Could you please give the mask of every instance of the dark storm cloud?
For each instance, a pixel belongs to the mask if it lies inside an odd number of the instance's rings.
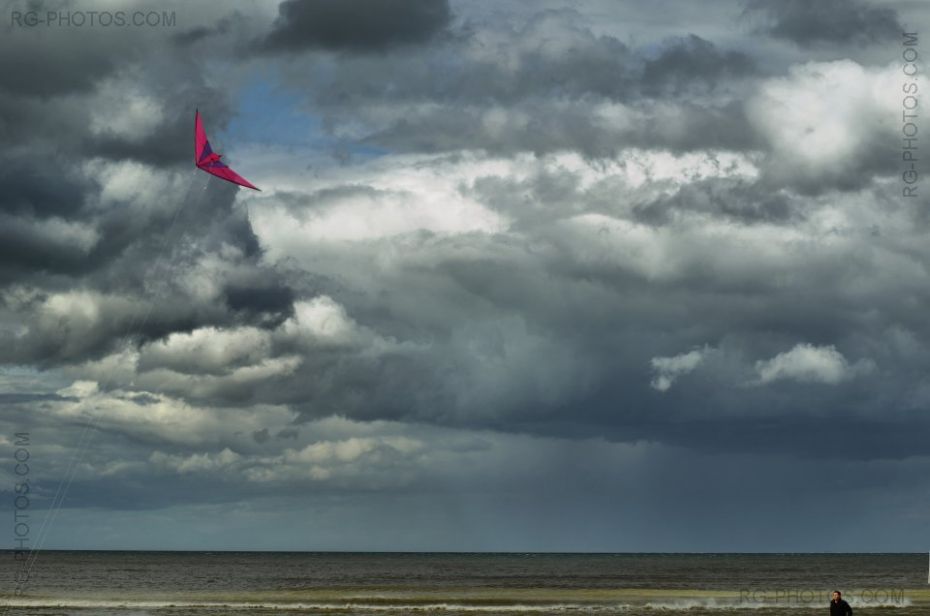
[[[293,303],[295,299],[294,291],[280,280],[268,280],[265,272],[251,280],[239,280],[231,283],[224,288],[223,293],[227,304],[230,309],[237,312],[241,311],[252,315],[269,314],[281,319],[291,316]]]
[[[575,10],[543,11],[517,26],[503,26],[493,29],[482,38],[465,36],[433,44],[429,58],[411,49],[388,58],[377,56],[352,56],[339,59],[343,70],[331,72],[323,61],[308,59],[301,72],[288,73],[296,85],[323,80],[312,92],[314,101],[326,110],[331,106],[364,108],[366,102],[413,103],[420,100],[452,104],[512,104],[530,100],[573,100],[588,104],[591,97],[630,102],[655,93],[656,83],[678,95],[690,91],[705,93],[738,85],[724,82],[757,74],[754,60],[743,51],[721,49],[710,41],[694,35],[662,41],[656,53],[633,50],[615,36],[593,34]],[[548,38],[544,45],[536,41]]]
[[[403,2],[387,2],[380,0],[284,0],[279,6],[279,14],[271,30],[257,47],[267,52],[292,52],[310,49],[343,50],[362,52],[376,52],[395,47],[426,42],[449,25],[452,16],[447,0],[410,0]]]
[[[29,154],[71,156],[71,164],[52,160],[63,175],[70,175],[70,167],[85,157],[100,156],[114,160],[134,160],[163,167],[190,161],[190,115],[195,107],[209,108],[212,123],[221,128],[231,115],[224,91],[207,84],[201,64],[204,54],[181,45],[169,45],[174,28],[67,27],[59,26],[15,27],[9,23],[0,47],[0,132],[11,144],[21,140],[31,147],[15,149],[17,157]],[[139,114],[139,120],[152,126],[145,135],[137,135],[125,122],[110,125],[109,119],[118,120],[140,97],[144,97],[153,109],[147,114]],[[10,11],[34,11],[41,15],[87,10],[72,2],[14,2]],[[181,19],[196,19],[196,13],[188,12]],[[221,16],[219,24],[229,23],[229,19]]]
[[[692,34],[667,46],[658,57],[646,61],[643,71],[642,86],[644,93],[651,95],[662,93],[677,95],[686,93],[697,85],[711,92],[721,81],[756,74],[755,63],[748,55],[740,51],[720,50],[711,42]]]
[[[574,244],[557,240],[559,221],[567,211],[612,214],[610,189],[601,196],[577,193],[577,180],[538,177],[526,186],[498,187],[490,179],[480,186],[482,199],[521,221],[519,227],[551,250],[550,263],[536,264],[526,243],[510,240],[510,252],[494,253],[502,237],[476,241],[487,257],[479,263],[446,255],[425,238],[424,245],[435,261],[420,284],[444,284],[450,299],[422,301],[413,312],[377,306],[395,285],[402,289],[416,273],[403,271],[393,279],[366,282],[372,289],[353,290],[339,275],[319,280],[302,297],[325,291],[344,300],[349,312],[377,333],[437,339],[433,348],[402,348],[371,357],[355,347],[322,349],[309,354],[293,374],[272,375],[261,383],[223,381],[191,391],[183,380],[161,384],[164,390],[202,404],[291,404],[309,418],[340,412],[362,419],[389,418],[523,430],[545,430],[550,423],[531,416],[538,408],[558,426],[571,401],[587,400],[577,432],[605,428],[599,402],[614,395],[609,387],[591,394],[570,384],[553,393],[544,384],[561,371],[597,390],[602,366],[613,356],[620,370],[644,375],[640,393],[649,395],[648,353],[617,354],[614,347],[630,343],[622,329],[606,340],[601,332],[638,320],[656,336],[683,312],[654,307],[679,298],[666,287],[654,288],[639,273],[580,262]],[[417,52],[398,50],[390,62],[370,54],[339,58],[340,71],[326,71],[332,82],[316,89],[319,108],[335,117],[364,123],[368,106],[390,104],[406,118],[375,127],[367,142],[398,149],[451,151],[468,147],[500,153],[563,150],[608,157],[624,146],[663,147],[679,150],[715,148],[748,149],[759,144],[738,101],[757,77],[752,59],[743,52],[723,49],[696,34],[662,42],[651,52],[634,51],[614,36],[594,34],[578,11],[553,11],[531,16],[524,23],[501,26],[485,49],[469,37],[436,42],[429,63]],[[176,228],[169,227],[169,211],[142,223],[129,208],[116,208],[97,225],[104,237],[94,251],[102,271],[89,280],[118,295],[157,282],[180,301],[129,310],[104,301],[100,323],[63,337],[58,330],[36,327],[20,342],[22,357],[71,362],[104,356],[134,331],[142,342],[210,326],[233,327],[252,323],[273,331],[292,315],[301,280],[254,264],[262,252],[244,211],[231,209],[235,188],[214,186],[185,206]],[[744,224],[792,221],[786,199],[755,195],[752,186],[730,187],[711,182],[686,187],[669,196],[645,199],[633,212],[635,220],[648,220],[658,228],[676,223],[676,212],[695,212]],[[189,157],[184,117],[172,116],[141,142],[104,132],[84,144],[87,151],[114,160],[136,160],[168,167]],[[532,374],[531,357],[568,349],[571,359],[538,378],[514,379],[511,392],[474,398],[484,388],[483,355],[471,352],[473,341],[493,358],[499,345],[516,353],[500,359]],[[194,301],[172,280],[197,267],[197,257],[220,251],[227,244],[243,253],[210,275],[221,280],[219,301]],[[724,279],[697,265],[675,281],[685,289],[713,288],[715,293],[771,291],[765,283]],[[592,302],[611,307],[613,316],[591,315],[582,326],[550,297],[552,280]],[[274,36],[294,35],[314,4],[284,4]],[[639,298],[634,305],[620,304],[612,294],[575,288],[575,278],[611,288],[624,288]],[[592,121],[597,104],[622,103],[627,122]],[[687,344],[717,340],[731,321],[710,321]],[[272,347],[271,358],[307,351],[279,340]],[[139,263],[163,263],[159,279],[145,278]],[[536,207],[528,211],[509,201],[529,191]],[[166,97],[186,92],[167,77]],[[360,185],[355,193],[376,199],[381,193]],[[650,115],[658,102],[670,107],[666,116]],[[199,374],[184,362],[171,364],[181,373]],[[501,317],[510,313],[526,315],[522,324]],[[368,267],[365,259],[347,262],[343,267]],[[312,206],[326,202],[325,195],[316,194]],[[501,120],[488,119],[488,111],[500,111]],[[521,282],[513,283],[512,272],[520,272]],[[426,111],[410,110],[422,102]]]
[[[169,169],[190,161],[190,109],[207,102],[218,127],[229,117],[224,94],[207,85],[190,53],[162,47],[171,30],[103,28],[10,27],[1,45],[7,48],[0,56],[14,63],[0,70],[0,130],[6,146],[0,154],[0,209],[17,217],[4,224],[8,236],[1,270],[6,281],[27,282],[29,275],[66,274],[73,277],[97,271],[105,279],[120,270],[138,271],[147,258],[129,266],[124,259],[128,245],[142,237],[142,244],[157,236],[163,219],[157,210],[174,211],[167,201],[142,216],[126,203],[113,203],[102,209],[97,202],[102,188],[99,178],[88,172],[87,163],[99,157],[120,162],[134,161]],[[152,110],[139,118],[150,129],[140,137],[136,128],[122,116],[131,110],[139,96]],[[75,7],[65,2],[52,5],[32,3],[11,9],[68,11]],[[230,217],[231,236],[242,238],[252,256],[258,250],[250,233],[233,230],[237,217]],[[148,186],[164,178],[151,176]],[[101,272],[119,260],[110,273]],[[144,60],[145,71],[138,70]]]
[[[0,404],[17,404],[40,401],[56,401],[67,400],[68,398],[52,393],[0,393]]]
[[[213,323],[278,323],[290,313],[287,288],[275,273],[257,265],[262,253],[244,210],[233,208],[236,191],[213,182],[190,166],[192,114],[197,106],[210,113],[211,127],[219,133],[231,115],[226,93],[209,84],[202,65],[206,56],[185,46],[164,46],[173,31],[153,29],[23,28],[12,32],[3,42],[12,49],[3,58],[31,56],[30,74],[21,74],[23,62],[2,72],[10,79],[0,85],[1,132],[5,138],[0,157],[0,209],[5,213],[3,251],[0,278],[6,286],[4,304],[9,320],[33,323],[27,336],[3,329],[4,362],[33,362],[47,367],[103,357],[129,340],[147,340]],[[190,271],[222,250],[226,255],[208,275],[230,291],[228,305],[222,290],[215,302],[169,279],[178,272]],[[107,193],[105,185],[112,174],[129,176],[134,189]],[[66,307],[71,301],[90,309],[94,316],[82,323],[77,306]],[[175,300],[167,304],[157,299],[170,288]],[[13,288],[30,289],[13,300]],[[255,284],[257,294],[248,297],[247,286]],[[53,312],[71,324],[55,323]],[[185,183],[174,181],[183,168]]]
[[[124,255],[98,266],[98,270],[92,273],[85,272],[85,286],[92,284],[106,292],[73,295],[52,293],[38,295],[6,307],[21,312],[21,322],[31,324],[26,336],[7,331],[0,332],[0,340],[4,345],[2,360],[11,363],[33,363],[47,368],[101,358],[119,349],[128,341],[136,343],[157,340],[176,332],[184,332],[208,326],[229,327],[250,324],[260,327],[275,327],[291,313],[292,305],[284,300],[291,293],[277,273],[257,265],[248,258],[228,259],[220,268],[205,273],[225,288],[216,302],[212,297],[198,297],[200,291],[174,279],[186,272],[196,272],[200,266],[197,259],[175,256],[156,244],[146,258],[145,247],[135,246]],[[45,265],[36,252],[36,263],[28,263],[35,272]],[[254,295],[246,290],[247,281],[257,279]],[[57,255],[46,248],[44,259],[49,260]],[[76,255],[73,263],[81,263],[80,255]],[[170,302],[163,301],[166,294],[174,299]],[[85,316],[84,310],[91,310],[93,316]],[[13,247],[23,246],[21,238]],[[139,263],[150,263],[148,269]]]
[[[728,218],[740,223],[757,223],[766,222],[786,224],[793,218],[804,217],[804,202],[783,193],[760,192],[753,183],[738,180],[730,181],[716,179],[696,182],[682,187],[671,195],[637,206],[634,211],[636,220],[658,225],[669,224],[676,215],[685,212],[704,212],[715,218]]]
[[[311,102],[333,128],[352,126],[353,132],[366,131],[359,139],[364,144],[394,150],[429,152],[474,148],[497,152],[577,150],[591,156],[610,156],[621,147],[638,146],[683,149],[710,147],[745,149],[756,146],[755,134],[746,126],[743,105],[759,72],[754,60],[743,51],[722,48],[696,35],[664,40],[653,51],[633,50],[616,37],[594,34],[576,10],[538,12],[519,25],[501,25],[479,35],[459,37],[433,44],[429,58],[413,51],[399,52],[389,58],[373,55],[340,58],[341,71],[331,70],[328,61],[308,60],[299,71],[286,70],[293,87],[309,88]]]
[[[844,435],[860,444],[878,424],[890,435],[907,417],[877,414],[890,403],[880,383],[893,381],[906,390],[916,375],[912,370],[853,371],[847,383],[758,385],[752,362],[773,357],[801,342],[837,346],[853,367],[871,359],[879,366],[918,365],[882,343],[888,322],[869,322],[873,310],[892,315],[911,331],[927,330],[917,315],[905,317],[891,290],[905,283],[875,278],[896,239],[875,239],[866,220],[851,232],[849,252],[820,253],[814,242],[792,257],[776,242],[777,259],[742,252],[743,239],[728,241],[723,229],[744,233],[762,246],[795,228],[802,230],[819,211],[804,196],[761,192],[751,180],[692,181],[671,195],[628,192],[636,207],[617,197],[615,184],[585,186],[567,171],[507,184],[507,178],[475,184],[480,200],[519,220],[514,227],[527,237],[464,236],[451,240],[423,235],[405,238],[405,249],[424,256],[428,264],[364,277],[348,288],[344,281],[318,279],[312,294],[327,293],[339,300],[362,326],[413,344],[376,355],[359,354],[355,345],[320,348],[305,357],[294,378],[274,379],[252,388],[224,387],[209,393],[231,404],[260,399],[297,408],[307,419],[340,412],[359,419],[385,418],[580,437],[603,435],[621,441],[651,440],[698,448],[750,446],[755,430],[771,436],[770,447],[816,456],[817,438],[789,438],[794,429],[815,433],[850,412],[862,413],[862,420],[845,419]],[[733,365],[713,361],[664,395],[649,387],[651,358],[729,339]],[[357,271],[389,249],[391,239],[333,254],[342,272]],[[837,455],[891,457],[923,452],[914,440],[895,439],[867,451],[846,450]],[[593,212],[607,217],[603,234],[574,236],[559,220]],[[640,239],[645,232],[666,247],[653,275],[636,253],[652,244]],[[610,221],[648,222],[653,231],[637,230],[627,237],[610,230]],[[877,283],[850,295],[845,285],[856,278]],[[327,271],[329,257],[324,250],[312,259],[316,271]],[[701,238],[701,228],[720,224],[719,239]],[[498,372],[508,388],[499,390],[490,375]],[[909,293],[927,294],[910,278]],[[634,239],[635,247],[611,257]],[[311,207],[291,200],[297,212]]]
[[[86,229],[60,228],[55,225],[45,225],[39,220],[22,217],[0,217],[0,279],[7,281],[17,280],[26,272],[36,273],[49,272],[77,274],[87,270],[85,262],[89,250],[84,237]]]
[[[14,28],[6,27],[0,46],[0,92],[46,98],[60,95],[82,93],[92,90],[101,79],[111,74],[122,64],[130,63],[139,56],[140,51],[127,44],[123,53],[113,53],[113,36],[76,36],[64,28],[51,33],[32,28]]]
[[[220,19],[214,26],[197,26],[183,31],[172,36],[172,40],[182,45],[191,45],[213,37],[218,37],[228,33],[232,24],[233,20],[228,18]]]
[[[531,512],[550,511],[552,485],[571,502],[595,503],[611,521],[624,495],[637,494],[630,516],[666,521],[683,501],[710,520],[719,507],[777,506],[760,481],[802,482],[784,495],[821,501],[805,481],[839,476],[869,491],[930,452],[918,436],[930,427],[919,415],[929,403],[921,367],[929,363],[924,213],[918,205],[893,201],[882,186],[897,157],[869,96],[819,90],[819,74],[847,85],[873,78],[875,72],[849,61],[809,66],[802,50],[767,41],[803,66],[794,68],[716,21],[675,24],[669,2],[545,10],[513,4],[485,20],[470,3],[287,2],[272,16],[191,18],[179,32],[96,33],[15,31],[0,46],[8,57],[35,52],[34,75],[17,65],[0,82],[0,261],[0,361],[42,369],[50,384],[4,395],[3,428],[20,420],[42,432],[43,443],[75,443],[71,433],[95,417],[99,442],[73,486],[75,507],[154,509],[189,503],[255,503],[283,493],[444,495],[462,489],[490,501],[520,489]],[[242,145],[282,188],[250,195],[190,169],[190,116],[195,106],[209,114],[211,135],[222,133],[256,73],[300,99],[288,137],[328,131],[350,157],[307,178],[309,150],[276,142]],[[878,41],[898,18],[881,8],[830,2],[837,23],[827,23],[820,7],[754,2],[747,14],[768,19],[768,33],[806,46]],[[786,111],[809,93],[837,98],[828,131],[806,140]],[[61,450],[47,453],[55,477],[68,471]],[[726,14],[722,2],[680,8]],[[849,136],[849,150],[835,151],[834,135]],[[258,40],[263,52],[236,55]],[[347,423],[327,434],[320,422]]]
[[[864,0],[824,0],[813,2],[802,0],[749,0],[746,11],[751,20],[757,15],[765,22],[759,30],[774,37],[791,41],[803,47],[832,44],[872,44],[896,39],[903,30],[894,9],[876,5]]]
[[[276,435],[276,439],[297,439],[299,436],[299,430],[296,428],[286,428],[279,431]]]
[[[467,107],[452,113],[450,107],[429,108],[414,112],[365,137],[363,143],[406,152],[443,152],[454,148],[481,149],[504,155],[530,151],[540,155],[560,151],[576,151],[591,157],[611,157],[621,149],[635,147],[660,147],[678,151],[712,148],[749,150],[759,146],[761,142],[749,126],[741,103],[733,102],[703,106],[682,102],[666,109],[656,110],[653,100],[634,103],[621,112],[623,119],[618,122],[609,117],[598,118],[597,110],[579,103],[534,100],[512,105],[495,117],[496,111],[478,107]]]
[[[7,151],[0,154],[0,210],[10,214],[41,218],[57,216],[67,219],[79,218],[87,194],[94,188],[93,183],[72,168],[72,161],[51,148],[34,151]]]
[[[192,175],[188,186],[164,194],[169,198],[164,211],[143,218],[127,203],[117,203],[105,210],[85,211],[85,201],[100,190],[99,185],[72,169],[72,161],[58,154],[19,155],[0,167],[0,184],[6,195],[0,206],[14,216],[4,226],[8,237],[4,269],[29,268],[74,274],[95,272],[108,267],[113,271],[102,276],[110,277],[118,272],[125,283],[133,284],[145,270],[139,263],[151,263],[170,255],[172,246],[196,236],[209,251],[225,243],[240,248],[246,256],[256,258],[260,251],[244,212],[230,210],[234,191],[206,182],[206,176]],[[190,152],[184,147],[184,159]]]
[[[161,123],[158,128],[142,139],[130,139],[110,131],[104,130],[99,134],[85,140],[82,146],[87,153],[116,161],[132,160],[158,167],[168,167],[190,162],[192,158],[191,133],[191,113],[173,113]],[[200,96],[189,96],[187,104],[181,104],[177,107],[187,112],[196,100],[214,100],[215,92],[205,92]],[[218,119],[223,116],[219,113],[213,113],[210,118]]]

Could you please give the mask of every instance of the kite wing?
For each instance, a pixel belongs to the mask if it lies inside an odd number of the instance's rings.
[[[235,184],[252,189],[261,190],[239,175],[226,165],[218,161],[205,165],[198,165],[199,168],[215,176]]]
[[[219,160],[219,155],[215,155],[206,136],[199,111],[195,115],[195,163],[198,168],[210,174],[235,184],[257,190],[261,190],[235,172],[227,165]]]
[[[212,152],[204,130],[199,110],[195,112],[195,164],[199,165],[202,158],[206,158],[207,155]]]

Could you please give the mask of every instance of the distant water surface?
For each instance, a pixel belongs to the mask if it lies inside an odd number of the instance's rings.
[[[10,552],[0,552],[0,574],[5,582],[0,595],[0,614],[141,616],[311,614],[561,614],[666,614],[682,612],[692,616],[781,615],[826,616],[830,590],[841,588],[858,616],[930,616],[930,591],[927,584],[927,554],[547,554],[375,553],[108,552],[41,552],[21,593],[16,595],[14,580],[21,565]]]

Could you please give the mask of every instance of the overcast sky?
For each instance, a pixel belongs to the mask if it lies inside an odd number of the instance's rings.
[[[930,37],[930,5],[920,1],[804,0],[493,1],[264,0],[218,3],[13,1],[0,38],[0,433],[9,461],[16,432],[30,433],[31,548],[613,551],[922,551],[930,549],[930,186],[922,169],[918,198],[902,197],[902,30]],[[174,11],[173,22],[152,27],[17,25],[12,12]],[[244,190],[206,175],[192,165],[193,114],[199,107],[215,150],[263,192]],[[40,524],[62,480],[71,476],[62,508],[43,532]],[[0,465],[4,509],[13,509],[13,462]]]

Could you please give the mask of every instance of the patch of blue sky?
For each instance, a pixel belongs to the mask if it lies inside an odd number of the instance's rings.
[[[237,112],[221,135],[229,144],[246,144],[314,150],[322,153],[340,152],[340,157],[354,160],[366,160],[389,154],[389,150],[366,143],[333,136],[324,126],[323,119],[307,107],[305,96],[274,83],[266,76],[254,76],[237,94],[236,106]]]

